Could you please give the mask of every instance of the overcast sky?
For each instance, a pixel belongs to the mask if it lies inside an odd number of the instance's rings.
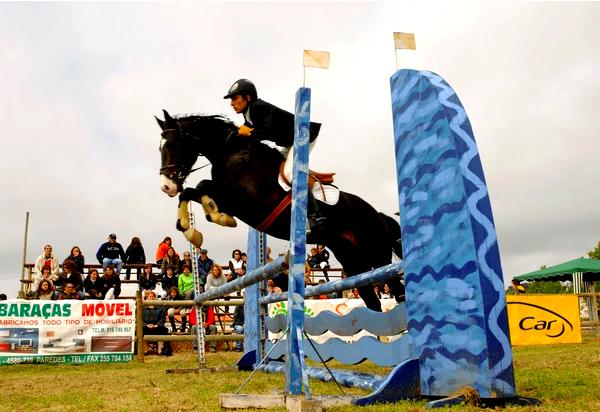
[[[95,252],[113,231],[125,248],[133,236],[139,236],[151,260],[162,237],[171,234],[178,252],[188,248],[184,238],[174,228],[177,200],[169,198],[159,190],[159,129],[152,117],[162,112],[225,114],[240,122],[222,97],[235,79],[245,77],[254,80],[263,99],[292,111],[295,91],[302,83],[302,49],[326,50],[331,53],[330,70],[310,69],[305,80],[312,89],[312,118],[324,124],[310,161],[313,169],[335,171],[340,188],[361,195],[379,210],[391,214],[398,210],[394,161],[389,79],[395,70],[392,31],[415,32],[418,51],[398,51],[399,67],[429,70],[441,74],[457,92],[469,115],[480,151],[492,203],[505,278],[585,255],[600,239],[600,185],[600,49],[600,3],[432,3],[389,2],[145,3],[0,3],[0,102],[2,146],[0,221],[3,233],[0,242],[0,290],[15,297],[21,270],[25,213],[31,211],[27,260],[32,263],[49,242],[62,262],[73,245],[80,245],[87,262],[95,263]],[[197,207],[197,217],[210,256],[224,264],[234,248],[246,249],[247,225],[230,230],[206,222]],[[193,185],[210,174],[206,169],[193,175],[188,184]],[[287,249],[285,242],[273,242],[274,255]]]

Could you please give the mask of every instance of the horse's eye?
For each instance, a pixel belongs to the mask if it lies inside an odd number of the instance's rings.
[[[165,143],[166,143],[166,139],[162,138],[159,145],[159,151],[162,151],[163,148]]]

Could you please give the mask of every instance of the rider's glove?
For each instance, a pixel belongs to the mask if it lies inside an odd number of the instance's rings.
[[[251,134],[253,130],[253,128],[251,128],[245,125],[241,125],[238,130],[238,134],[239,136],[250,137]]]

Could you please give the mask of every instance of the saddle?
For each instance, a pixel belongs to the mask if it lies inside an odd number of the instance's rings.
[[[335,172],[317,172],[309,169],[309,189],[312,190],[315,183],[327,184],[331,184],[334,182],[334,178]],[[284,170],[285,160],[280,163],[279,169],[279,176],[282,182],[291,188],[292,183],[288,181],[284,174]]]

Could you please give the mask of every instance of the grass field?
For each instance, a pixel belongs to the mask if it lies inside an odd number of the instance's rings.
[[[230,371],[196,374],[165,374],[166,369],[197,367],[197,357],[188,351],[169,358],[154,356],[147,357],[144,363],[73,365],[17,365],[0,367],[0,411],[71,411],[106,410],[133,411],[219,411],[218,394],[235,392],[250,373]],[[515,375],[518,395],[539,398],[543,403],[538,407],[507,407],[505,411],[600,411],[600,341],[588,339],[583,344],[524,347],[514,348]],[[244,389],[243,393],[282,393],[284,382],[282,374],[257,373]],[[365,411],[425,411],[425,402],[403,402],[395,405],[380,405],[361,409]],[[207,353],[208,366],[216,367],[234,364],[239,355],[233,352]],[[336,385],[310,380],[312,395],[340,395]],[[383,369],[363,364],[357,368],[381,374]],[[327,411],[348,411],[358,409],[351,407],[337,407]],[[367,392],[343,388],[346,394],[363,394]],[[474,407],[465,406],[454,409],[469,411],[480,410]]]

